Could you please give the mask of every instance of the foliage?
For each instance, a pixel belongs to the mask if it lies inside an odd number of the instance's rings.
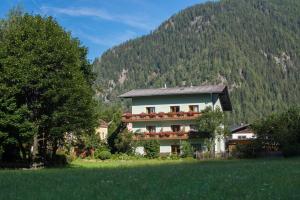
[[[185,158],[186,157],[193,157],[194,155],[194,150],[191,144],[187,141],[182,141],[181,146],[182,153],[181,156]]]
[[[146,159],[141,155],[129,155],[125,153],[115,153],[114,155],[113,153],[111,159],[118,160],[137,160]]]
[[[159,155],[159,147],[160,149],[159,142],[156,140],[148,140],[146,141],[145,141],[143,145],[145,153],[147,158],[152,158],[150,159],[157,158]]]
[[[111,158],[111,153],[109,151],[105,150],[103,151],[96,151],[95,154],[95,158],[101,159],[102,160],[106,160]]]
[[[285,112],[273,114],[264,119],[256,121],[252,127],[257,135],[257,139],[263,147],[276,146],[282,151],[285,156],[300,155],[300,114],[300,107],[291,107]]]
[[[260,152],[262,151],[262,147],[261,144],[255,141],[254,141],[247,144],[238,144],[237,143],[236,148],[233,153],[233,156],[239,158],[253,158],[257,157]]]
[[[108,137],[117,129],[121,122],[122,110],[122,105],[118,103],[111,103],[113,102],[106,103],[99,100],[98,103],[97,107],[95,108],[97,111],[100,119],[101,119],[109,123],[108,132]]]
[[[214,155],[215,147],[215,139],[219,136],[223,136],[224,134],[224,127],[223,129],[224,121],[224,115],[220,108],[216,107],[213,111],[212,107],[207,107],[202,111],[201,112],[202,114],[198,117],[197,121],[198,131],[201,136],[205,138],[205,142],[207,143],[207,147],[210,152]]]
[[[193,6],[179,12],[163,23],[155,30],[148,35],[126,42],[107,51],[99,58],[94,61],[94,69],[97,74],[96,85],[101,85],[102,89],[99,94],[109,100],[115,101],[120,93],[129,91],[130,89],[143,88],[161,87],[165,84],[169,86],[194,85],[222,83],[228,85],[233,106],[233,112],[227,115],[227,119],[230,124],[249,123],[274,111],[285,111],[289,105],[299,103],[300,93],[299,75],[300,59],[300,29],[299,25],[300,11],[300,1],[292,0],[281,1],[277,0],[222,0]],[[120,77],[124,77],[125,81],[120,81]]]
[[[198,130],[200,134],[202,134],[208,138],[215,138],[217,134],[218,135],[223,133],[222,128],[219,127],[224,124],[224,115],[220,108],[218,107],[216,107],[213,111],[212,107],[207,107],[202,111],[201,112],[201,116],[198,117],[197,122]]]
[[[126,129],[123,132],[119,133],[116,139],[114,144],[116,149],[117,149],[117,152],[126,153],[131,153],[132,151],[133,144],[132,143],[132,139],[133,135],[132,132],[131,132]]]
[[[14,12],[8,18],[3,20],[0,29],[0,105],[1,109],[0,136],[0,146],[4,145],[5,153],[12,152],[16,152],[15,155],[9,155],[10,159],[16,160],[20,150],[23,155],[23,159],[30,159],[31,155],[29,149],[33,145],[35,150],[46,159],[47,151],[51,151],[54,156],[59,145],[64,142],[65,133],[71,133],[78,136],[84,133],[92,133],[96,124],[96,116],[94,109],[96,104],[93,98],[92,83],[94,79],[91,66],[86,59],[87,49],[81,46],[80,42],[76,39],[72,38],[70,33],[65,31],[52,17],[44,17],[37,15],[36,16]],[[33,153],[35,158],[37,154]]]

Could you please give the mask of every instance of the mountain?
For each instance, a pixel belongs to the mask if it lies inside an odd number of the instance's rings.
[[[94,62],[94,70],[97,74],[96,87],[98,96],[113,102],[119,94],[134,88],[146,88],[167,86],[198,85],[211,83],[215,84],[222,83],[228,85],[233,106],[233,111],[229,116],[229,123],[250,122],[271,112],[284,110],[290,106],[299,104],[300,90],[300,1],[292,0],[225,0],[221,1],[195,5],[176,14],[162,24],[158,28],[148,35],[126,42],[107,51]]]

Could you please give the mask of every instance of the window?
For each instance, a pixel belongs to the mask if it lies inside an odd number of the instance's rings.
[[[240,136],[242,135],[238,136],[238,139],[246,139],[246,136]]]
[[[156,132],[156,127],[154,126],[146,126],[147,131],[150,132]]]
[[[180,130],[180,125],[171,125],[172,132],[179,132]]]
[[[170,111],[173,112],[179,112],[180,111],[180,107],[178,106],[170,106]]]
[[[146,110],[147,114],[154,113],[155,113],[155,107],[146,107]]]
[[[192,112],[199,112],[199,106],[197,105],[190,105],[189,107],[189,111]]]
[[[178,145],[171,145],[171,153],[174,154],[179,155],[180,153],[180,146]]]
[[[192,124],[190,126],[190,131],[197,131],[198,127],[196,126],[198,125]]]

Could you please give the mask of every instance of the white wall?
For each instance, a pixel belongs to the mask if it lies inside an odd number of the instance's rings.
[[[132,130],[134,133],[137,132],[147,132],[146,127],[147,126],[156,126],[156,132],[160,132],[162,130],[163,132],[170,131],[171,131],[171,125],[181,125],[181,129],[182,131],[184,127],[184,131],[186,132],[190,131],[190,125],[196,123],[195,120],[191,120],[187,121],[160,121],[156,122],[152,121],[142,122],[136,122],[132,123]]]
[[[138,146],[137,148],[136,146],[135,152],[136,154],[143,155],[145,154],[144,149],[144,147],[142,146]]]
[[[211,94],[202,94],[204,95],[198,94],[200,95],[193,95],[171,96],[163,96],[145,97],[141,97],[133,98],[132,101],[132,114],[135,114],[146,113],[146,107],[155,107],[155,111],[156,113],[163,112],[170,112],[170,106],[180,106],[180,111],[187,112],[189,111],[189,105],[198,105],[199,107],[199,111],[203,110],[204,108],[208,106],[212,106]]]
[[[215,141],[215,153],[218,153],[225,152],[225,140],[224,136],[216,136]]]
[[[246,136],[246,140],[247,139],[255,138],[255,134],[250,132],[248,133],[233,133],[232,135],[232,139],[240,139],[237,137],[242,136]]]
[[[161,145],[160,148],[160,153],[171,153],[171,147],[172,146],[168,145],[164,144],[166,145]]]

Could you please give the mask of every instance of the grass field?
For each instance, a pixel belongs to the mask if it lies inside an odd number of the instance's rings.
[[[103,162],[87,161],[76,161],[68,168],[64,168],[33,170],[0,170],[0,199],[10,200],[11,199],[265,199],[300,199],[300,158],[292,158],[294,159],[244,160],[212,161],[195,161],[187,160],[183,161],[179,160],[175,161],[144,160],[132,161],[107,161]]]

